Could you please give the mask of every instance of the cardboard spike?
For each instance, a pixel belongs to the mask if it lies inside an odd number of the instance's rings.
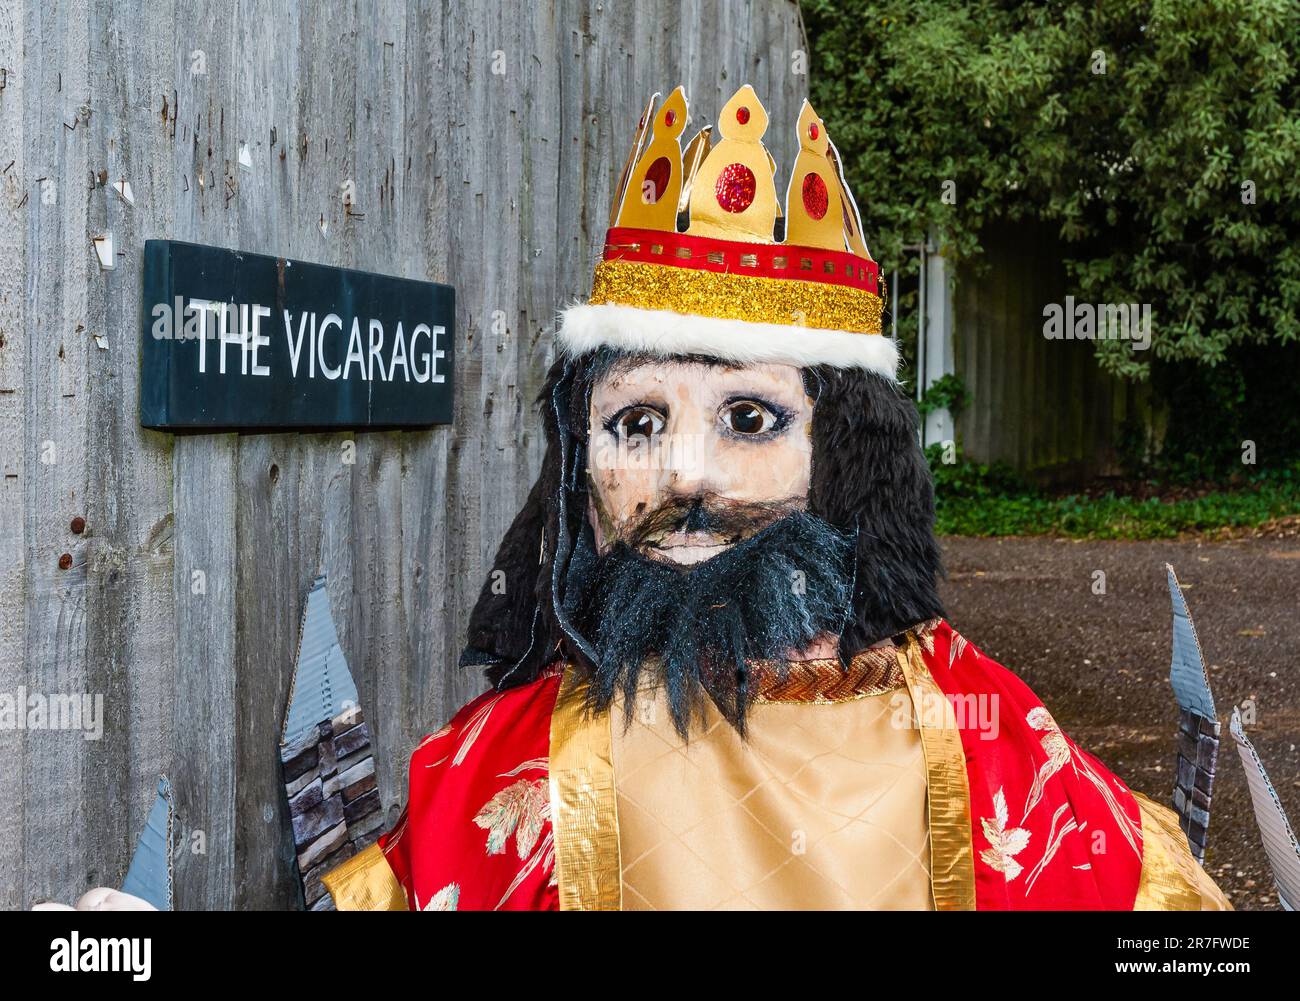
[[[682,184],[677,209],[679,215],[688,209],[692,182],[697,171],[711,149],[712,126],[704,126],[689,143],[682,159]]]
[[[847,183],[840,154],[833,141],[828,141],[827,157],[833,168],[840,194],[844,220],[845,238],[851,252],[858,256],[868,260],[872,259],[862,231],[861,214],[854,196]]]
[[[309,592],[300,636],[298,660],[295,669],[282,743],[286,745],[296,744],[323,721],[330,721],[348,708],[358,706],[358,692],[341,648],[330,612],[324,576],[318,576]]]
[[[1236,743],[1246,774],[1254,811],[1282,907],[1289,911],[1300,909],[1300,845],[1275,789],[1253,745],[1245,734],[1238,709],[1234,707],[1230,722],[1230,732]]]
[[[359,705],[357,688],[341,649],[330,609],[324,574],[313,580],[305,605],[297,655],[280,748],[285,793],[305,907],[309,910],[333,910],[333,904],[324,888],[322,876],[373,842],[384,825],[368,722]]]
[[[1173,655],[1170,672],[1170,680],[1181,708],[1193,712],[1203,718],[1217,722],[1217,714],[1210,689],[1199,640],[1183,593],[1173,567],[1166,563],[1167,578],[1173,607]]]
[[[1207,845],[1211,798],[1221,729],[1217,716],[1199,643],[1186,601],[1172,566],[1166,563],[1167,578],[1173,609],[1173,634],[1170,679],[1180,710],[1180,718],[1175,765],[1175,781],[1173,803],[1193,854],[1198,862],[1203,862]]]
[[[682,156],[680,138],[690,119],[684,90],[679,86],[671,92],[663,104],[655,109],[651,120],[646,123],[652,133],[627,178],[616,224],[621,227],[675,231],[677,208],[682,180]]]
[[[839,179],[828,157],[829,142],[824,123],[805,99],[799,117],[797,131],[800,148],[790,177],[786,195],[786,208],[788,219],[785,235],[786,241],[801,246],[812,246],[839,251],[847,249],[844,225],[845,211],[842,205]]]
[[[159,910],[170,911],[173,907],[173,808],[171,787],[166,775],[160,775],[155,799],[121,887],[122,891],[147,901]]]
[[[660,92],[655,92],[648,101],[641,117],[632,147],[616,185],[610,211],[609,222],[610,229],[615,226],[627,191],[632,172],[644,149],[646,137],[651,127],[654,109],[660,96]]]
[[[689,203],[690,219],[687,231],[690,235],[745,242],[771,243],[779,210],[771,159],[761,140],[769,124],[768,114],[751,86],[743,85],[723,106],[716,125],[719,138],[697,172]]]

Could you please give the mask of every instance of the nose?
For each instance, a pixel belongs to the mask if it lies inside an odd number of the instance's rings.
[[[660,487],[662,493],[669,497],[694,496],[706,493],[725,493],[721,464],[716,452],[717,438],[716,430],[703,413],[693,408],[687,412],[674,415],[670,420],[661,468]]]

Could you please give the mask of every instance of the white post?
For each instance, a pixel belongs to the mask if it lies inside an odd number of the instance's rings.
[[[918,246],[919,255],[917,313],[918,318],[916,364],[916,399],[919,404],[924,396],[924,392],[927,385],[925,364],[926,348],[927,274],[927,244],[923,243]],[[925,426],[923,421],[921,428],[921,445],[925,446]]]
[[[952,292],[946,259],[935,243],[935,236],[932,232],[922,257],[922,307],[921,312],[923,331],[918,348],[918,384],[928,389],[934,382],[955,371],[952,337],[953,315]],[[926,445],[953,440],[955,436],[954,418],[945,407],[926,414],[921,442]]]

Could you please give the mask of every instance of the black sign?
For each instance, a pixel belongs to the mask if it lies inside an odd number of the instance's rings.
[[[414,428],[452,421],[454,289],[448,286],[172,241],[150,240],[145,243],[143,329],[141,359],[141,425],[166,430],[353,428]]]

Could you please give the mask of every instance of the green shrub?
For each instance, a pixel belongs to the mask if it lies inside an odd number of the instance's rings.
[[[1056,497],[1025,483],[1006,467],[986,466],[963,461],[944,465],[939,446],[926,449],[936,484],[936,531],[941,534],[976,536],[1053,535],[1099,539],[1145,539],[1174,537],[1184,533],[1257,526],[1277,518],[1300,513],[1300,464],[1256,473],[1241,488],[1212,491],[1196,496],[1171,499],[1122,496],[1112,493],[1094,497],[1079,493]]]

